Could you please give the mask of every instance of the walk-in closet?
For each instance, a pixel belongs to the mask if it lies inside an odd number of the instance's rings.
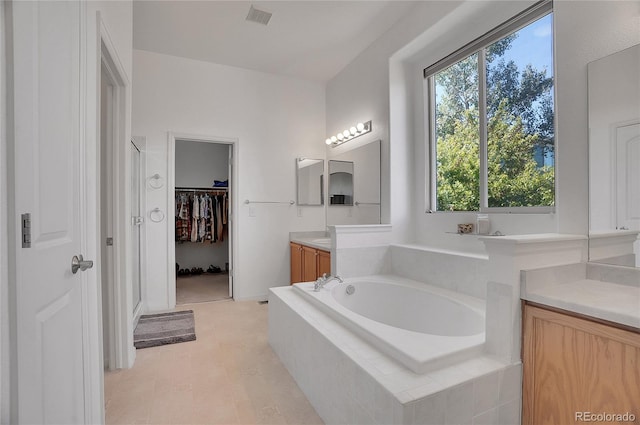
[[[229,144],[176,140],[175,149],[175,242],[176,274],[176,304],[215,301],[230,298],[232,294],[232,287],[229,275],[230,249],[231,245],[229,228],[230,224],[229,211],[231,193],[229,160],[231,148]]]

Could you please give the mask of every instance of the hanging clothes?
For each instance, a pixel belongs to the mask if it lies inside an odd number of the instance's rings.
[[[198,225],[200,216],[200,212],[198,195],[193,196],[192,215],[192,223],[191,238],[191,242],[197,242],[198,238]]]
[[[175,239],[177,241],[186,241],[190,239],[191,230],[190,209],[189,197],[182,193],[176,193],[175,204],[176,202],[176,217],[175,224],[176,222]]]
[[[223,229],[223,219],[224,221],[223,215],[224,195],[220,195],[216,197],[217,199],[217,207],[218,219],[216,223],[216,228],[217,238],[220,242],[224,240]]]
[[[207,192],[202,193],[176,190],[175,199],[175,238],[176,242],[198,242],[203,243],[207,241],[211,243],[222,242],[224,239],[224,235],[227,230],[227,212],[228,200],[226,192],[214,191],[211,195]]]

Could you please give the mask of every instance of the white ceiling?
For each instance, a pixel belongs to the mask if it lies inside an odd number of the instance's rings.
[[[332,78],[368,46],[410,10],[416,2],[408,1],[185,1],[153,1],[135,0],[133,8],[133,30],[134,48],[221,64],[319,81],[326,81]],[[251,6],[272,13],[272,18],[267,26],[244,20]]]

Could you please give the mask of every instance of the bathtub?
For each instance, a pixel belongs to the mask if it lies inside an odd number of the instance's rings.
[[[316,293],[313,289],[313,282],[294,284],[294,290],[303,297],[378,349],[417,374],[421,374],[456,363],[482,353],[485,337],[484,301],[479,299],[407,279],[394,276],[372,276],[363,278],[345,279],[344,284],[333,281]]]

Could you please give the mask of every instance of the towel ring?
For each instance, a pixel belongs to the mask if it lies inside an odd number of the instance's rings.
[[[159,223],[163,221],[165,217],[164,213],[160,209],[156,207],[155,209],[151,210],[149,214],[149,218],[152,222]]]
[[[164,183],[162,177],[157,173],[149,177],[149,186],[154,189],[159,189],[163,187]]]

